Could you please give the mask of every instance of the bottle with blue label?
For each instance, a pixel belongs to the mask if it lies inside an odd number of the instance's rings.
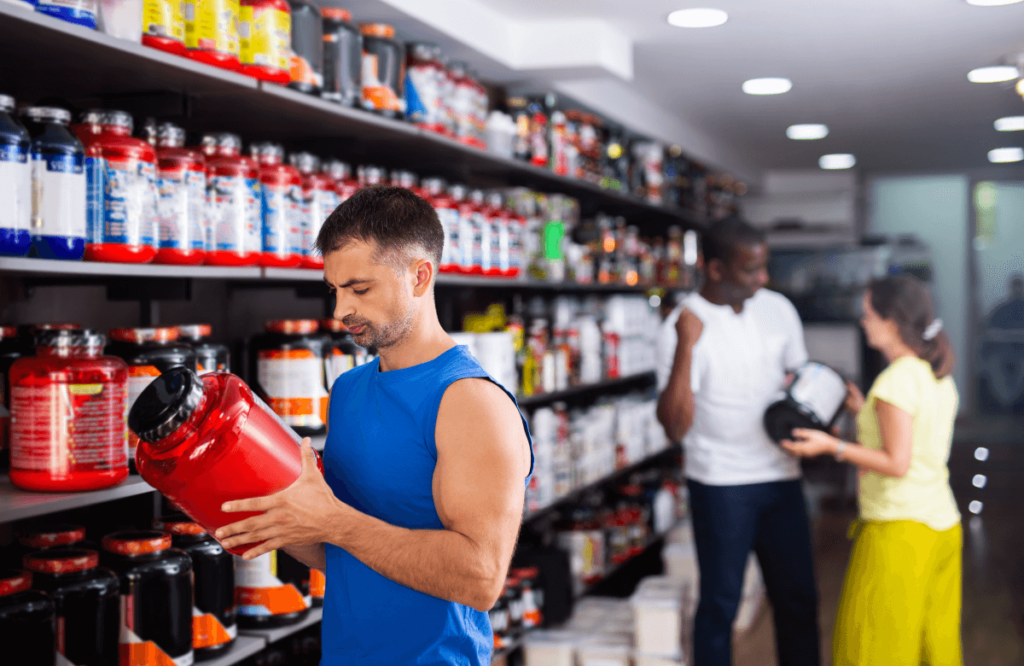
[[[95,30],[97,26],[98,0],[35,0],[35,11],[73,24],[80,25]]]
[[[30,135],[11,115],[15,107],[15,99],[6,95],[0,95],[0,255],[11,256],[24,256],[28,254],[31,244],[30,228],[31,220],[31,194]]]
[[[234,266],[247,266],[257,264],[261,256],[262,238],[261,210],[262,191],[259,179],[260,171],[256,160],[240,155],[242,141],[236,134],[220,133],[203,136],[203,151],[206,156],[207,176],[207,210],[209,229],[206,262],[213,265]]]
[[[209,235],[206,206],[206,161],[203,153],[199,150],[184,147],[185,130],[170,123],[162,123],[157,129],[157,146],[158,168],[157,176],[159,233],[158,248],[156,259],[157,263],[180,264],[201,264],[206,258],[206,249]]]
[[[67,110],[53,107],[28,107],[24,112],[25,124],[31,136],[30,155],[32,174],[32,214],[31,225],[32,251],[36,256],[47,259],[80,260],[84,254],[86,231],[86,182],[84,149],[82,144],[67,128],[72,116]]]
[[[251,145],[251,152],[254,159],[258,160],[262,197],[263,243],[261,265],[269,267],[296,267],[300,265],[302,254],[302,176],[296,168],[284,162],[284,150],[280,145],[271,143],[260,143]]]

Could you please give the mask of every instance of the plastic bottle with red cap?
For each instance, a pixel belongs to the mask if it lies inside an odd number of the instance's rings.
[[[330,177],[334,185],[334,189],[337,196],[337,205],[343,203],[360,189],[360,185],[357,179],[353,175],[352,167],[347,163],[337,160],[332,159],[327,161],[324,166],[324,173]]]
[[[112,486],[125,479],[128,473],[125,421],[128,393],[128,368],[121,359],[102,356],[105,337],[89,330],[75,331],[44,331],[36,337],[36,356],[19,359],[11,366],[11,482],[22,489],[61,492],[93,490]]]
[[[499,192],[489,192],[486,197],[486,205],[487,219],[490,226],[489,241],[489,268],[484,271],[485,275],[500,277],[508,275],[510,262],[509,257],[509,229],[511,222],[511,215],[504,206],[504,196]]]
[[[251,146],[252,155],[259,162],[259,176],[262,194],[262,255],[259,264],[269,267],[296,267],[300,265],[302,254],[301,213],[302,177],[296,168],[284,162],[284,150],[280,145],[271,143],[258,143]]]
[[[463,242],[461,247],[463,260],[460,272],[478,275],[484,274],[484,248],[487,247],[489,252],[490,229],[482,190],[475,189],[470,191],[465,205],[460,210],[460,238]],[[465,215],[468,210],[469,216]]]
[[[505,274],[508,277],[517,277],[525,269],[524,240],[526,232],[527,219],[515,210],[511,210],[508,227],[508,268]]]
[[[191,560],[187,554],[172,547],[172,537],[161,531],[133,530],[109,534],[102,539],[101,564],[113,570],[119,577],[122,593],[122,605],[120,638],[121,664],[192,664],[194,657],[192,639],[193,572]]]
[[[479,235],[475,229],[475,217],[476,209],[473,203],[468,197],[468,191],[465,186],[456,184],[449,187],[449,195],[458,207],[459,221],[457,243],[458,252],[455,256],[457,263],[457,272],[466,274],[481,273],[479,262],[474,263],[474,257],[480,255],[474,252],[474,243],[479,243]]]
[[[241,68],[238,28],[239,16],[239,0],[185,0],[185,46],[187,50],[187,56],[191,59],[228,70],[237,71]]]
[[[424,196],[432,204],[442,226],[444,234],[444,243],[440,265],[437,269],[443,273],[458,273],[460,252],[459,245],[459,205],[455,200],[445,189],[445,181],[439,178],[428,178],[423,181]]]
[[[132,263],[149,263],[156,253],[157,216],[156,155],[152,145],[131,136],[133,121],[131,115],[122,111],[107,111],[102,114],[100,133],[86,135],[85,145],[87,190],[87,238],[84,258],[93,261]]]
[[[320,171],[320,159],[307,151],[291,155],[293,167],[297,168],[302,178],[303,209],[301,266],[304,268],[319,269],[323,268],[323,259],[315,247],[315,241],[324,222],[337,206],[339,202],[334,183],[330,176]]]
[[[17,648],[17,666],[54,666],[56,657],[55,627],[56,621],[54,601],[47,593],[32,589],[33,579],[31,572],[14,569],[0,571],[0,645],[4,646],[5,655],[9,655]]]
[[[154,518],[153,528],[171,534],[172,545],[186,553],[191,558],[194,578],[194,597],[192,618],[193,630],[193,647],[197,661],[211,659],[229,650],[237,636],[237,626],[235,600],[235,575],[234,558],[204,528],[183,514]]]
[[[271,320],[265,324],[266,333],[252,337],[250,344],[249,376],[255,379],[253,388],[285,422],[303,436],[313,436],[325,433],[328,401],[325,379],[324,358],[330,354],[330,337],[320,334],[318,320]]]
[[[262,249],[262,196],[259,178],[260,171],[256,161],[241,155],[242,141],[236,134],[207,134],[202,139],[207,168],[207,211],[210,235],[206,263],[225,266],[250,266],[259,263]]]
[[[103,133],[103,122],[106,111],[101,109],[89,109],[79,113],[79,121],[68,127],[83,144],[94,139],[98,136]]]
[[[113,571],[99,566],[99,554],[95,550],[80,548],[54,548],[26,555],[23,561],[24,568],[32,573],[34,588],[50,595],[54,602],[57,621],[56,642],[57,651],[68,663],[94,666],[119,666],[120,588],[118,577]]]
[[[287,0],[241,0],[239,18],[240,50],[241,72],[256,79],[286,85],[290,82],[291,26],[291,10]]]
[[[179,0],[143,0],[143,25],[142,44],[149,47],[177,55],[186,56],[185,37],[185,22],[183,12],[183,3]]]
[[[162,123],[157,130],[157,140],[158,240],[155,260],[159,263],[191,265],[200,264],[205,260],[208,232],[206,213],[206,160],[201,150],[185,147],[185,133],[183,129],[170,123]]]

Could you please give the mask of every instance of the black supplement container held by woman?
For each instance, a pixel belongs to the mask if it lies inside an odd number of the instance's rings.
[[[55,606],[51,597],[45,593],[32,589],[32,573],[20,570],[0,570],[0,643],[3,647],[4,660],[10,659],[12,664],[20,666],[55,666]]]
[[[208,324],[190,324],[177,326],[180,341],[190,346],[196,354],[198,375],[202,375],[211,372],[230,372],[230,350],[226,345],[209,341],[213,328]]]
[[[323,85],[321,96],[325,99],[342,104],[347,107],[357,107],[361,105],[362,36],[358,27],[351,20],[351,13],[347,10],[334,7],[322,7],[321,12],[323,23]]]
[[[120,582],[120,647],[123,664],[174,664],[178,666],[189,666],[194,660],[192,641],[192,605],[193,593],[192,566],[190,557],[182,551],[171,547],[171,535],[158,531],[125,531],[110,534],[103,538],[102,564],[118,574]]]
[[[237,635],[234,581],[234,558],[208,532],[184,514],[155,518],[153,528],[169,533],[172,537],[172,545],[186,553],[191,558],[194,578],[193,647],[196,660],[211,659],[222,654],[231,648]]]
[[[320,93],[323,85],[323,27],[320,5],[313,0],[288,0],[291,11],[291,34],[290,81],[289,86],[304,93],[315,95]]]
[[[99,554],[95,550],[79,548],[54,548],[26,555],[23,562],[25,569],[32,572],[34,589],[50,594],[54,602],[56,615],[56,649],[67,661],[76,666],[119,666],[120,597],[118,576],[112,571],[99,566]]]
[[[252,337],[250,344],[249,375],[256,393],[300,436],[315,436],[326,433],[326,415],[328,404],[324,360],[331,352],[329,338],[318,334],[319,326],[317,320],[271,320],[265,324],[266,333]]]

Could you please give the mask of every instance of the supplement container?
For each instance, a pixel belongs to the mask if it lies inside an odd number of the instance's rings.
[[[211,373],[200,377],[189,370],[177,368],[162,375],[142,393],[129,415],[129,426],[139,437],[138,465],[141,476],[212,535],[219,527],[256,515],[261,512],[223,513],[220,508],[226,501],[271,495],[291,485],[301,473],[299,439],[273,412],[264,406],[240,378],[226,373]],[[232,548],[231,553],[242,555],[257,543]]]
[[[241,155],[241,140],[237,135],[222,133],[203,136],[204,150],[207,154],[207,200],[210,241],[208,246],[206,262],[213,265],[234,266],[250,266],[259,262],[262,246],[262,197],[257,162]]]
[[[240,0],[239,28],[241,72],[251,77],[270,82],[286,85],[290,82],[291,22],[291,10],[286,0]]]
[[[326,432],[325,426],[328,404],[324,367],[325,351],[330,352],[330,339],[317,334],[319,327],[317,320],[273,320],[266,323],[266,333],[254,337],[250,344],[249,376],[255,378],[254,389],[284,421],[302,436],[320,435]]]
[[[543,620],[541,610],[543,606],[543,590],[538,586],[539,570],[535,567],[511,568],[509,574],[520,581],[523,608],[522,619],[522,626],[525,631],[541,626]]]
[[[100,133],[85,140],[87,196],[87,237],[85,260],[130,263],[149,263],[156,254],[157,217],[156,154],[152,146],[144,141],[132,137],[133,121],[131,115],[122,111],[108,111],[103,114]]]
[[[444,273],[458,272],[459,240],[459,212],[457,203],[445,190],[445,180],[438,178],[429,178],[422,180],[423,196],[432,204],[440,222],[444,233],[444,244],[440,264],[438,271]]]
[[[102,564],[111,569],[119,576],[121,601],[120,646],[123,664],[191,664],[193,660],[192,633],[193,570],[189,555],[172,547],[171,535],[158,531],[124,531],[110,534],[103,538]]]
[[[497,192],[486,194],[484,212],[481,223],[485,225],[487,244],[483,252],[484,260],[484,274],[490,276],[503,276],[507,273],[509,264],[508,251],[508,214],[503,208],[504,196]]]
[[[30,572],[19,570],[0,570],[0,644],[8,650],[18,647],[17,666],[55,666],[55,604],[47,593],[31,590],[33,577]]]
[[[30,145],[32,173],[32,212],[31,231],[33,252],[41,258],[79,260],[84,253],[86,232],[86,183],[84,150],[82,144],[67,128],[72,115],[64,109],[49,107],[29,107],[23,113],[32,141]]]
[[[352,177],[352,170],[350,165],[344,162],[337,160],[330,160],[324,164],[324,173],[330,177],[334,184],[334,189],[337,196],[337,204],[339,205],[344,202],[360,189],[358,181]]]
[[[107,112],[102,109],[91,109],[81,112],[78,122],[70,125],[70,129],[75,135],[84,145],[98,136],[103,133],[104,118]]]
[[[105,34],[137,44],[141,43],[143,19],[143,0],[100,0],[98,27]]]
[[[158,162],[157,179],[158,200],[157,215],[159,225],[156,258],[157,263],[195,265],[205,261],[208,238],[208,225],[206,217],[206,159],[200,150],[184,147],[185,133],[183,129],[169,123],[163,123],[158,128],[157,148],[156,153]]]
[[[436,44],[419,42],[408,44],[408,64],[405,81],[406,114],[411,122],[424,129],[442,134],[447,133],[443,117],[445,107],[443,98],[445,86],[447,82],[447,74],[441,62],[441,49]]]
[[[12,421],[11,428],[11,482],[22,489],[61,492],[93,490],[112,486],[125,479],[128,473],[125,420],[127,412],[128,368],[121,359],[102,356],[105,337],[90,330],[74,331],[55,330],[42,332],[36,337],[37,356],[21,358],[12,365],[10,372]]]
[[[160,374],[175,367],[184,367],[197,372],[196,354],[189,345],[178,342],[178,330],[174,327],[162,327],[158,328],[132,328],[110,329],[111,343],[107,352],[124,360],[128,366],[128,398],[127,407],[129,411],[144,389]],[[139,439],[131,432],[128,438],[130,464],[135,468],[135,454]]]
[[[23,558],[28,554],[43,550],[73,546],[77,548],[91,548],[92,544],[85,544],[86,530],[82,526],[67,524],[47,524],[43,525],[34,525],[30,528],[19,530],[17,542],[5,549],[4,562],[1,566],[16,567],[23,567]]]
[[[323,269],[323,258],[315,248],[315,241],[324,222],[340,203],[331,177],[320,171],[320,159],[309,153],[304,152],[291,155],[293,164],[299,171],[302,177],[303,210],[301,266],[305,268]]]
[[[334,319],[321,319],[320,324],[321,329],[330,336],[333,342],[330,348],[330,355],[326,358],[325,365],[327,372],[327,380],[326,385],[329,391],[338,377],[353,368],[364,364],[370,360],[367,351],[355,343],[352,335],[341,321]]]
[[[201,375],[211,372],[228,372],[230,368],[230,351],[226,345],[210,342],[209,338],[212,333],[212,327],[208,324],[193,324],[176,326],[179,334],[179,340],[191,346],[197,357],[197,372]]]
[[[422,193],[418,185],[418,178],[414,172],[403,170],[396,170],[391,172],[391,185],[405,188],[419,195]]]
[[[15,101],[12,97],[0,94],[0,201],[5,202],[0,208],[0,255],[11,256],[27,256],[31,243],[30,227],[32,215],[30,149],[30,137],[28,131],[11,115],[15,108]]]
[[[489,249],[490,228],[484,208],[484,193],[480,190],[472,190],[460,210],[460,247],[462,254],[461,272],[478,275],[483,274],[484,268],[483,262],[485,245]]]
[[[252,156],[259,161],[259,176],[262,193],[262,248],[261,265],[271,267],[295,267],[300,264],[302,253],[301,214],[302,192],[302,178],[297,169],[284,162],[284,150],[280,145],[271,143],[259,143],[251,146]]]
[[[142,45],[182,56],[186,55],[185,42],[185,28],[184,17],[182,13],[183,3],[179,0],[143,0],[143,24]]]
[[[22,356],[22,346],[18,336],[18,329],[13,326],[0,326],[0,468],[7,468],[9,461],[10,420],[10,397],[9,370],[12,364]]]
[[[97,26],[97,15],[98,11],[97,0],[35,0],[35,11],[63,21],[95,30]]]
[[[790,438],[795,428],[813,429],[827,431],[841,413],[847,394],[845,380],[835,371],[822,363],[808,362],[796,370],[786,387],[784,397],[767,408],[763,420],[765,429],[771,438],[777,443]]]
[[[524,261],[523,240],[525,235],[526,219],[520,215],[510,211],[506,227],[507,231],[507,241],[508,267],[505,277],[516,277],[523,271]]]
[[[363,37],[362,71],[361,76],[363,108],[393,118],[404,118],[405,104],[403,86],[405,75],[405,49],[403,44],[395,38],[394,26],[380,23],[361,24],[360,30]]]
[[[238,30],[239,12],[239,0],[185,0],[185,46],[190,59],[237,72],[240,68],[240,50]]]
[[[351,15],[349,11],[334,7],[322,7],[321,12],[323,23],[323,85],[321,97],[348,107],[357,107],[361,105],[362,36],[357,26],[351,22]]]
[[[448,192],[458,211],[458,233],[452,235],[452,246],[458,250],[451,256],[456,263],[454,272],[463,273],[473,273],[473,267],[474,219],[475,210],[473,204],[467,197],[468,191],[465,186],[456,184],[449,187]]]
[[[234,558],[199,525],[185,515],[156,518],[152,527],[172,535],[172,546],[186,553],[191,558],[194,581],[194,606],[192,614],[193,640],[193,649],[198,660],[205,660],[221,654],[229,649],[237,635],[234,580]]]
[[[291,19],[290,87],[307,94],[318,95],[323,85],[323,53],[324,49],[323,26],[320,6],[312,0],[289,0]]]
[[[253,629],[284,626],[294,624],[305,618],[312,603],[309,593],[310,569],[281,550],[276,550],[249,561],[236,558],[235,590],[239,627]]]
[[[33,587],[50,595],[55,605],[56,619],[56,650],[72,664],[84,666],[119,666],[120,588],[117,575],[108,569],[99,567],[99,554],[95,550],[80,548],[54,548],[24,556],[24,567],[33,573]]]

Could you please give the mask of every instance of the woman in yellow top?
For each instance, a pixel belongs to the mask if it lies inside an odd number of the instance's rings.
[[[858,529],[842,591],[833,639],[833,666],[869,665],[874,666],[963,666],[960,633],[962,536],[959,513],[948,480],[948,461],[959,398],[950,374],[955,359],[940,320],[935,318],[930,294],[922,282],[910,276],[896,276],[873,283],[864,298],[862,324],[869,346],[879,350],[890,363],[864,398],[852,383],[846,406],[857,413],[858,444],[844,442],[822,431],[797,429],[783,447],[800,457],[831,454],[860,468]]]

